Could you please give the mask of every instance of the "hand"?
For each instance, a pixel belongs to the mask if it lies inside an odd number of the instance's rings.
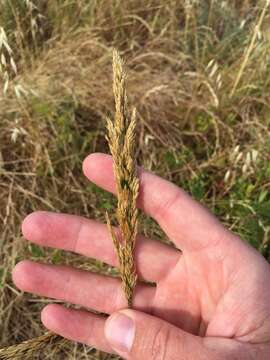
[[[161,359],[220,360],[227,359],[248,360],[255,359],[266,360],[270,358],[270,266],[259,253],[227,230],[203,207],[174,185],[148,172],[139,170],[141,185],[138,206],[146,213],[155,219],[180,251],[155,241],[139,236],[135,256],[139,278],[157,283],[155,288],[140,281],[135,291],[134,302],[135,310],[127,310],[120,280],[64,266],[45,265],[27,261],[20,262],[14,269],[13,278],[16,285],[22,290],[72,303],[110,315],[108,319],[86,311],[66,308],[55,304],[46,306],[41,315],[44,325],[49,329],[69,339],[91,345],[104,351],[121,355],[124,359],[141,360]],[[106,225],[75,216],[42,212],[30,214],[23,222],[22,229],[25,237],[36,244],[72,251],[85,256],[93,257],[113,266],[117,266],[116,256]],[[111,157],[103,154],[93,154],[84,161],[83,168],[85,175],[92,181],[110,192],[115,192]]]

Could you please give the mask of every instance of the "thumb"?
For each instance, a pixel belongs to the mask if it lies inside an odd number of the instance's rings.
[[[199,337],[186,333],[178,328],[158,318],[148,315],[144,313],[132,310],[123,310],[113,314],[107,319],[105,327],[105,335],[112,348],[121,356],[126,359],[137,360],[148,359],[146,360],[168,359],[172,360],[187,359],[193,360],[202,359],[214,359],[203,345],[203,339]]]

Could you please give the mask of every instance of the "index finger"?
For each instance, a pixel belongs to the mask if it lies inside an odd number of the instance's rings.
[[[152,173],[139,168],[138,173],[140,180],[140,191],[137,204],[142,210],[155,219],[174,243],[183,251],[197,251],[211,246],[215,246],[220,239],[230,238],[231,234],[223,226],[208,210],[199,203],[191,198],[186,192],[175,185],[157,176]],[[90,180],[106,190],[115,193],[116,189],[114,179],[112,157],[101,153],[90,154],[84,161],[83,166],[84,175]]]

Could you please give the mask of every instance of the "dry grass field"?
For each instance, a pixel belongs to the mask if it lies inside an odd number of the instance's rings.
[[[43,262],[60,263],[109,274],[116,274],[115,270],[97,261],[57,250],[44,249],[23,241],[20,228],[21,221],[27,214],[38,209],[77,214],[105,222],[106,210],[114,211],[115,199],[86,180],[82,174],[81,165],[85,156],[93,152],[109,152],[106,140],[106,117],[113,117],[114,101],[112,89],[112,53],[115,46],[126,60],[128,75],[127,87],[131,104],[138,109],[137,154],[138,163],[182,187],[208,207],[233,231],[257,248],[270,260],[270,2],[265,0],[199,0],[37,0],[0,0],[0,333],[0,348],[45,333],[40,321],[40,309],[51,300],[20,292],[13,284],[11,278],[11,270],[19,260],[29,258]],[[113,358],[84,345],[69,343],[50,348],[36,359],[108,359]],[[159,240],[165,240],[164,235],[150,218],[142,218],[140,231]]]

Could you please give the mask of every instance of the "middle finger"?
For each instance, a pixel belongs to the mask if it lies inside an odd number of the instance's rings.
[[[40,295],[79,305],[89,309],[108,314],[123,308],[126,308],[127,304],[122,288],[122,284],[119,278],[114,278],[82,270],[76,269],[66,266],[61,266],[42,264],[29,261],[21,261],[15,268],[13,272],[13,280],[16,286],[22,290]],[[133,305],[135,309],[146,312],[150,310],[155,294],[155,287],[144,284],[138,284],[134,292]]]

